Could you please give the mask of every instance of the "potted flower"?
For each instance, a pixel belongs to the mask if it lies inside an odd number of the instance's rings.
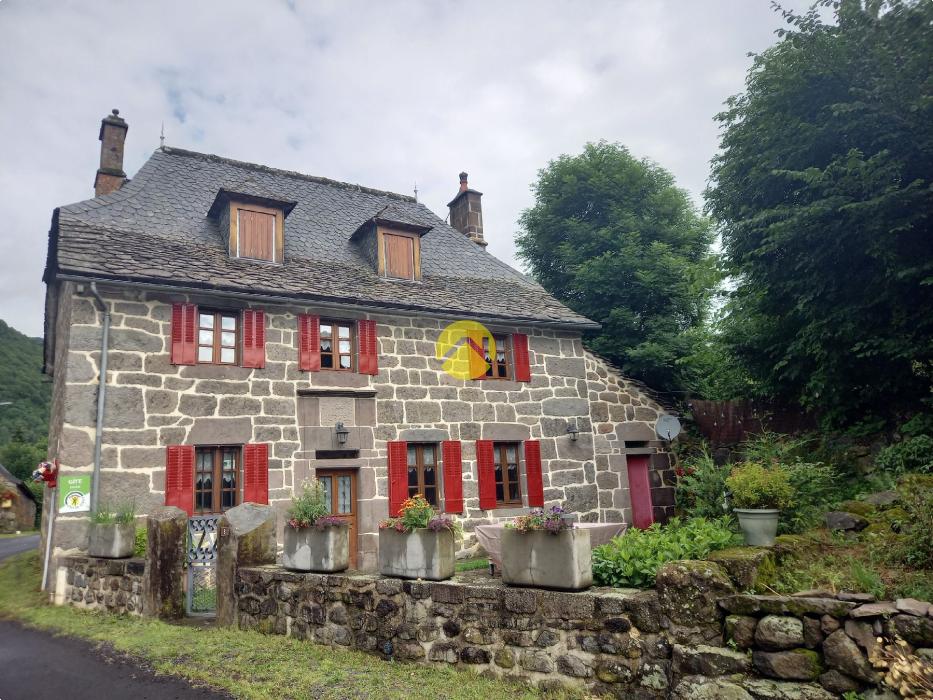
[[[745,462],[735,466],[726,480],[726,485],[731,493],[733,509],[737,516],[747,545],[754,546],[770,546],[774,544],[778,523],[780,509],[791,505],[794,493],[787,471],[778,465],[767,466],[759,462]]]
[[[501,544],[502,579],[506,584],[576,591],[589,588],[592,584],[591,547],[589,530],[576,528],[560,506],[554,506],[546,510],[536,508],[528,515],[517,517],[513,523],[508,523],[503,530]]]
[[[420,494],[406,500],[401,507],[399,516],[382,521],[379,526],[379,568],[382,575],[411,579],[444,580],[453,576],[455,568],[455,541],[461,537],[462,531],[459,523],[449,517],[439,515],[429,503]]]
[[[15,496],[15,492],[12,490],[5,490],[0,492],[0,508],[11,508],[13,505],[13,500]]]
[[[337,572],[346,570],[349,566],[349,522],[344,518],[330,514],[330,500],[322,484],[313,478],[304,484],[301,495],[294,499],[287,513],[288,517],[284,533],[283,567],[299,571]]]
[[[135,547],[135,504],[131,503],[115,508],[105,505],[100,506],[90,514],[90,519],[88,551],[88,556],[103,558],[127,558],[133,555]]]

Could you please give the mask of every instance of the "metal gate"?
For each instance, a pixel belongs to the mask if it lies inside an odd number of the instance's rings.
[[[188,572],[187,577],[187,614],[192,615],[210,615],[216,611],[216,600],[217,596],[216,581],[218,522],[220,516],[216,515],[189,517],[188,526],[187,559]]]

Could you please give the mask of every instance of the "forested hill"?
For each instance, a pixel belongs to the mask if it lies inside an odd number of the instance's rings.
[[[0,445],[7,443],[18,433],[21,441],[31,442],[47,436],[51,388],[49,378],[42,374],[42,340],[24,335],[0,320],[0,404],[12,403],[0,406]]]

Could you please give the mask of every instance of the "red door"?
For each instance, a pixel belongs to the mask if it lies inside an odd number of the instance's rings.
[[[648,472],[649,468],[649,455],[629,455],[627,459],[628,478],[633,517],[633,523],[635,527],[642,529],[649,527],[654,521],[649,478]]]

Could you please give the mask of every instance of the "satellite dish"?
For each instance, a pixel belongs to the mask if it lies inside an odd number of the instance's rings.
[[[681,424],[677,417],[669,414],[663,414],[658,419],[656,423],[656,433],[662,439],[670,441],[677,437],[681,431]]]

